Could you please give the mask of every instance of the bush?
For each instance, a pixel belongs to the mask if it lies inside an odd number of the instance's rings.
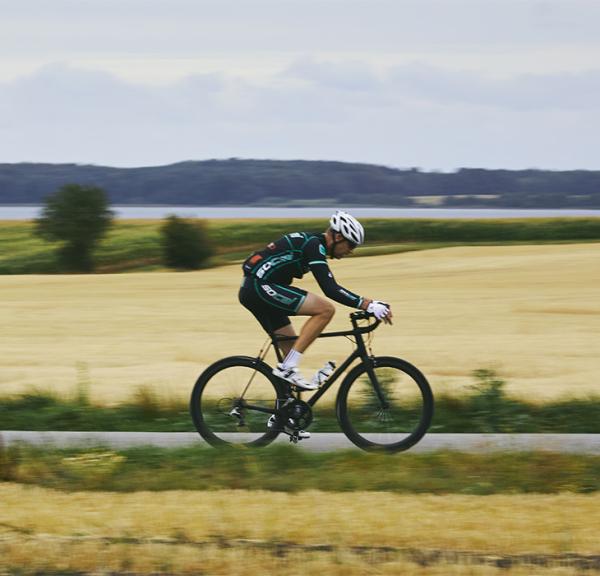
[[[108,208],[108,199],[105,192],[98,187],[69,184],[59,189],[56,193],[48,197],[41,217],[36,222],[36,231],[39,236],[49,241],[61,243],[58,253],[60,263],[63,270],[71,272],[91,272],[94,268],[93,254],[100,240],[104,237],[112,222],[113,217],[112,213]]]
[[[172,215],[167,218],[161,229],[164,261],[167,266],[178,269],[200,269],[214,253],[214,250],[203,222],[194,222]]]

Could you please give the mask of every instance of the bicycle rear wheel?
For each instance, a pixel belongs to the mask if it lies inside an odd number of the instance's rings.
[[[371,359],[370,366],[379,385],[382,397],[378,395],[369,375],[366,364],[359,364],[347,375],[340,388],[337,401],[337,412],[340,426],[350,440],[356,445],[365,450],[380,450],[394,452],[405,450],[417,443],[425,434],[431,422],[433,414],[433,396],[429,385],[424,375],[415,367],[402,359],[391,357],[376,357]]]
[[[271,368],[263,362],[251,357],[236,356],[223,359],[210,366],[200,375],[193,389],[190,404],[190,411],[196,428],[201,436],[209,443],[214,446],[241,445],[258,447],[267,445],[277,437],[278,431],[269,430],[266,425],[271,413],[275,411],[278,394],[280,398],[284,397],[284,393],[277,384],[272,381]]]

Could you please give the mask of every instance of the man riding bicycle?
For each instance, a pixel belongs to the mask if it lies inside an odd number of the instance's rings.
[[[284,336],[297,336],[288,316],[309,316],[295,341],[283,341],[280,346],[286,357],[273,370],[273,374],[302,390],[315,390],[319,385],[315,377],[311,383],[300,374],[298,367],[303,354],[310,344],[318,337],[334,316],[335,308],[331,302],[323,297],[292,286],[293,278],[301,278],[310,270],[327,297],[347,306],[371,312],[378,319],[391,324],[392,314],[390,306],[383,302],[359,296],[337,284],[327,262],[327,258],[340,259],[352,253],[355,247],[364,243],[364,228],[352,215],[338,209],[331,217],[328,229],[323,233],[296,232],[288,234],[269,244],[265,248],[250,255],[243,264],[244,277],[239,293],[239,300],[257,319],[266,332]]]

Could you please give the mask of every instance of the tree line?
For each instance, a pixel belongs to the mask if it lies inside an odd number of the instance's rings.
[[[110,204],[205,205],[271,205],[308,204],[379,205],[405,207],[423,206],[424,202],[433,201],[444,207],[497,208],[600,208],[600,171],[498,170],[463,168],[451,173],[423,171],[417,168],[399,169],[367,164],[321,161],[286,161],[229,159],[183,162],[165,166],[132,168],[120,168],[72,164],[36,164],[32,163],[0,164],[0,204],[41,204],[60,187],[70,184],[97,187],[105,190]]]

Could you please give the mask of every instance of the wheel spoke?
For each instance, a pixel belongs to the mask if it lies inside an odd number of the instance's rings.
[[[263,412],[250,407],[254,406],[273,411],[276,405],[277,391],[270,379],[270,370],[265,364],[258,367],[252,360],[242,358],[238,360],[234,358],[224,360],[209,368],[199,378],[192,395],[191,406],[192,415],[198,431],[207,441],[215,445],[232,444],[262,445],[272,440],[277,434],[266,428],[269,412]]]
[[[431,419],[433,402],[430,390],[426,380],[418,371],[403,361],[393,358],[377,359],[373,371],[380,390],[378,394],[373,383],[362,366],[357,369],[356,376],[350,384],[346,384],[341,396],[341,422],[350,439],[363,448],[383,448],[391,450],[400,450],[412,446],[425,432]]]

